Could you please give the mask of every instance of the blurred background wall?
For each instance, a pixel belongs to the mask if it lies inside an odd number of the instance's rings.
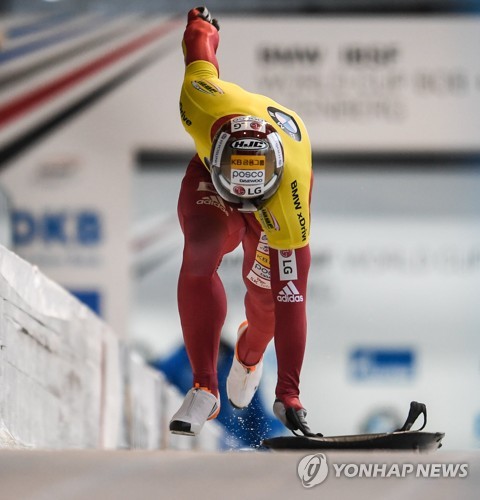
[[[317,1],[293,2],[271,1],[230,4],[214,1],[207,3],[221,23],[219,58],[222,78],[267,95],[300,113],[310,132],[314,155],[315,183],[312,204],[312,264],[309,301],[309,340],[302,380],[302,396],[312,427],[328,434],[383,430],[400,425],[411,399],[423,400],[429,407],[429,429],[447,431],[446,448],[474,448],[480,446],[480,311],[478,304],[480,290],[480,21],[477,1]],[[191,2],[60,1],[52,2],[0,0],[0,201],[2,242],[74,293],[149,360],[167,357],[183,342],[176,308],[176,284],[183,241],[176,218],[176,202],[183,171],[194,149],[177,112],[183,65],[180,44],[187,10],[195,5]],[[237,326],[243,319],[243,285],[240,279],[241,251],[225,257],[221,270],[229,298],[229,310],[223,338],[233,345]],[[276,373],[274,352],[269,349],[262,395],[271,407]]]

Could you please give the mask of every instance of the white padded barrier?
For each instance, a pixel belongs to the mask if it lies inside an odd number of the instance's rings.
[[[129,448],[140,449],[157,449],[163,447],[162,408],[162,392],[165,381],[159,372],[147,366],[138,354],[127,352],[125,390],[126,397],[125,402],[125,408]]]
[[[0,420],[10,436],[9,445],[48,448],[97,447],[115,447],[118,440],[122,403],[117,339],[113,332],[89,310],[61,287],[41,274],[39,270],[0,246]]]
[[[113,331],[91,311],[61,287],[43,275],[40,271],[0,245],[0,447],[61,449],[70,448],[129,448],[146,449],[171,448],[218,449],[221,445],[222,431],[215,423],[208,423],[200,439],[173,437],[168,433],[168,421],[183,397],[166,382],[162,375],[146,365],[141,358],[129,351],[127,346],[121,344]]]

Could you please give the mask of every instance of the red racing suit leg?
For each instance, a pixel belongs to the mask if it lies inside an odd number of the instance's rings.
[[[282,264],[286,258],[280,258],[280,250],[268,248],[270,271],[270,290],[254,284],[258,275],[254,275],[254,280],[250,279],[252,269],[264,260],[265,246],[261,242],[261,227],[252,214],[245,215],[248,226],[243,242],[244,254],[243,277],[247,289],[245,304],[248,326],[247,330],[240,338],[237,349],[239,359],[247,366],[253,366],[260,360],[269,342],[274,338],[278,369],[278,376],[275,396],[282,401],[286,407],[303,408],[299,398],[300,375],[304,357],[307,333],[306,304],[308,274],[311,260],[310,249],[308,245],[300,249],[286,251],[292,264],[292,274],[286,274]],[[259,273],[265,272],[260,269]]]
[[[244,365],[249,366],[256,365],[263,355],[275,332],[275,313],[270,286],[269,267],[269,248],[261,226],[252,214],[245,214],[244,217],[247,224],[247,230],[242,242],[244,254],[242,271],[243,279],[247,291],[244,300],[246,316],[248,323],[248,328],[240,338],[237,345],[238,356]]]
[[[300,375],[305,352],[307,333],[307,322],[306,305],[308,276],[311,259],[310,247],[309,245],[293,251],[297,273],[297,279],[290,279],[280,274],[280,256],[281,250],[270,249],[271,275],[271,283],[273,300],[275,304],[275,315],[276,321],[274,338],[278,369],[278,376],[276,390],[276,397],[282,401],[286,407],[292,407],[299,410],[303,407],[299,400],[299,393]]]
[[[179,277],[177,295],[179,311],[185,345],[193,373],[193,383],[210,389],[213,393],[218,394],[217,363],[220,335],[225,320],[227,307],[225,291],[217,271],[224,254],[233,250],[240,242],[245,231],[244,221],[241,214],[233,210],[217,193],[211,183],[211,176],[196,154],[189,165],[181,189],[178,206],[178,214],[184,237],[183,259]],[[219,43],[218,30],[211,24],[198,17],[198,10],[192,9],[188,14],[188,19],[182,43],[186,66],[195,61],[200,60],[211,62],[218,69],[218,62],[215,54]]]
[[[217,362],[220,336],[225,319],[227,307],[225,291],[217,270],[224,255],[238,246],[245,232],[245,224],[241,214],[231,208],[216,192],[211,182],[210,175],[201,162],[198,156],[194,156],[189,165],[182,183],[178,206],[178,214],[184,237],[183,259],[179,277],[177,294],[179,311],[185,345],[193,373],[193,385],[198,384],[211,390],[214,394],[218,395]]]

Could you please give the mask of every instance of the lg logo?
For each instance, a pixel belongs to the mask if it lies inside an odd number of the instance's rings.
[[[312,487],[322,483],[326,478],[328,474],[328,466],[325,454],[316,454],[314,455],[307,455],[300,461],[297,468],[297,472],[303,487],[308,488],[312,488]]]
[[[297,267],[295,251],[293,250],[280,250],[279,253],[279,266],[280,280],[285,281],[294,280],[298,279]]]

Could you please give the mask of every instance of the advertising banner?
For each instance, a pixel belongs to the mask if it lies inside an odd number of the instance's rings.
[[[424,18],[417,17],[339,18],[292,18],[233,20],[225,21],[221,34],[219,57],[222,78],[232,81],[253,92],[267,95],[299,113],[307,125],[315,151],[363,151],[422,150],[426,151],[465,150],[478,150],[480,138],[480,60],[477,53],[480,42],[480,19],[473,17],[446,17]]]

